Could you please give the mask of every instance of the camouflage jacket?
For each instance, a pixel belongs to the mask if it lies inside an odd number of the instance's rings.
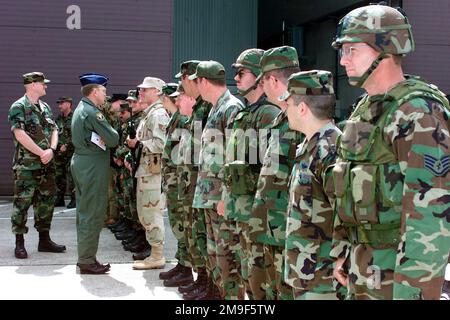
[[[10,108],[8,115],[8,121],[11,126],[12,133],[16,129],[24,130],[31,139],[43,150],[49,149],[51,145],[51,138],[53,131],[59,129],[53,119],[51,108],[44,101],[38,100],[39,106],[33,105],[30,101],[28,97],[25,95],[13,103]],[[46,166],[42,163],[39,156],[32,153],[23,147],[15,138],[13,133],[13,138],[15,147],[15,151],[13,161],[13,170],[36,170]]]
[[[333,260],[330,256],[333,222],[334,188],[331,169],[337,157],[336,146],[336,141],[341,132],[331,121],[313,135],[309,141],[305,140],[298,148],[295,163],[289,184],[289,201],[286,233],[285,270],[285,282],[296,289],[317,294],[334,292],[333,275]]]
[[[181,130],[175,130],[185,128],[188,117],[181,115],[178,109],[172,116],[167,127],[166,141],[165,143],[161,161],[162,163],[162,187],[164,192],[168,192],[170,188],[177,188],[178,184],[177,171],[177,164],[179,164],[179,150]]]
[[[297,145],[303,140],[303,135],[298,132],[289,129],[289,125],[286,112],[282,112],[274,121],[271,130],[271,135],[261,171],[258,181],[256,194],[249,223],[252,227],[250,231],[250,239],[254,242],[261,242],[271,245],[285,247],[285,234],[289,193],[288,184],[290,176],[294,163]]]
[[[131,117],[127,121],[121,125],[121,128],[119,134],[119,144],[115,152],[115,157],[123,161],[128,157],[126,156],[130,154],[131,150],[126,142],[126,140],[129,134],[131,124],[134,128],[135,131],[137,128],[144,115],[144,111],[138,111],[140,112],[133,113]]]
[[[58,140],[57,153],[60,153],[60,148],[62,145],[66,145],[67,150],[60,155],[69,157],[73,154],[74,148],[71,139],[71,123],[73,115],[73,111],[71,111],[66,118],[63,114],[58,115],[55,121],[58,128]]]
[[[262,165],[262,159],[265,153],[265,148],[267,147],[268,133],[273,121],[278,115],[280,111],[279,107],[268,102],[264,94],[258,101],[242,110],[236,115],[227,148],[227,154],[225,168],[228,169],[229,166],[235,164],[230,170],[224,170],[224,182],[226,187],[223,192],[222,198],[225,202],[225,212],[224,217],[230,219],[242,222],[248,222],[250,216],[256,190],[256,185]],[[237,193],[232,191],[233,184],[238,184],[243,183],[248,184],[247,191]]]
[[[450,246],[449,192],[450,188],[449,158],[450,152],[450,113],[443,105],[448,104],[444,98],[439,101],[436,94],[413,95],[414,85],[408,80],[397,85],[384,95],[366,96],[360,102],[344,128],[338,151],[340,155],[333,172],[335,180],[337,214],[336,218],[332,253],[333,257],[344,257],[350,247],[348,263],[350,284],[349,293],[351,298],[393,299],[439,299],[440,291]],[[397,90],[406,90],[406,101],[398,103]],[[424,84],[425,89],[432,85]]]
[[[180,140],[179,149],[181,162],[177,169],[177,173],[179,180],[179,199],[193,199],[195,192],[195,187],[197,182],[198,172],[199,157],[201,145],[201,135],[206,124],[208,116],[212,107],[211,103],[204,101],[200,96],[196,99],[196,103],[193,107],[192,115],[191,116],[186,124],[188,131],[184,131]]]
[[[201,137],[200,168],[193,203],[193,208],[198,208],[215,209],[217,204],[222,198],[223,185],[222,178],[222,170],[224,162],[226,143],[226,130],[231,129],[234,118],[238,111],[242,110],[244,106],[241,101],[232,95],[227,89],[222,96],[218,99],[217,104],[213,106],[208,117],[206,125]]]
[[[170,119],[168,114],[159,100],[144,110],[145,114],[138,126],[136,136],[143,145],[138,168],[134,177],[140,177],[155,174],[161,174],[161,156],[165,142],[166,136],[166,129]]]

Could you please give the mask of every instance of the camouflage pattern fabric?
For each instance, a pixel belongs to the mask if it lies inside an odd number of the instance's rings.
[[[55,171],[53,163],[51,163],[42,169],[30,170],[14,170],[14,188],[13,211],[11,216],[12,230],[13,234],[24,234],[28,232],[28,228],[26,225],[29,207],[33,204],[34,214],[34,226],[38,232],[46,231],[50,230],[51,223],[53,215],[55,188]]]
[[[233,96],[227,89],[223,95],[219,98],[216,105],[212,107],[209,115],[201,138],[200,163],[200,168],[192,207],[196,208],[213,209],[209,211],[210,218],[206,218],[207,228],[217,228],[216,230],[208,231],[209,236],[213,236],[216,238],[208,240],[208,245],[213,242],[217,245],[217,267],[222,278],[223,286],[217,285],[225,290],[225,299],[233,299],[238,298],[239,278],[235,264],[235,259],[228,242],[234,239],[232,236],[230,240],[229,226],[222,222],[227,218],[217,216],[216,205],[221,200],[223,189],[223,174],[222,170],[224,162],[226,143],[226,129],[231,129],[234,118],[238,111],[242,110],[244,106],[240,100]],[[208,221],[212,221],[212,225],[208,226]]]
[[[164,244],[164,227],[163,214],[161,208],[161,155],[165,144],[166,134],[166,129],[170,119],[166,111],[163,107],[159,99],[145,110],[145,114],[138,126],[136,136],[143,146],[138,168],[135,175],[137,179],[137,205],[139,220],[146,231],[146,238],[150,245],[155,246],[159,246]]]
[[[439,299],[450,245],[450,225],[448,205],[449,181],[450,114],[447,101],[444,96],[436,87],[414,79],[408,79],[398,84],[384,95],[366,96],[360,102],[344,128],[338,151],[340,156],[333,171],[335,182],[337,210],[332,255],[336,257],[346,257],[349,276],[349,299]]]
[[[12,104],[8,114],[8,121],[11,126],[11,131],[18,129],[24,130],[27,134],[41,149],[45,150],[50,148],[51,136],[53,131],[58,129],[54,121],[51,109],[45,102],[39,100],[37,105],[33,105],[26,95]],[[33,170],[45,168],[41,162],[39,157],[26,149],[17,141],[13,135],[15,150],[13,162],[13,170]]]
[[[388,6],[375,4],[358,8],[350,12],[339,21],[337,33],[332,45],[335,49],[339,49],[343,43],[352,43],[361,42],[369,44],[376,50],[380,52],[395,54],[404,54],[412,52],[415,46],[411,30],[411,26],[406,16],[405,16],[396,9]]]
[[[293,289],[294,299],[338,299],[336,290],[337,282],[333,277],[334,261],[330,255],[334,214],[333,207],[335,195],[331,170],[337,156],[336,147],[336,141],[341,132],[331,121],[323,127],[309,139],[300,144],[297,150],[296,161],[292,172],[290,181],[288,214],[286,234],[285,259],[285,280]]]
[[[222,170],[224,162],[226,143],[226,129],[231,129],[234,118],[239,110],[245,109],[243,103],[235,97],[227,90],[219,99],[216,105],[212,108],[208,117],[206,125],[201,138],[200,167],[193,204],[193,208],[202,208],[215,209],[218,202],[221,200],[223,188],[223,174]]]
[[[300,133],[290,130],[286,112],[282,112],[274,121],[271,130],[271,135],[261,171],[258,181],[256,194],[249,223],[250,227],[249,233],[249,237],[252,242],[257,242],[264,243],[270,253],[268,256],[273,261],[276,257],[277,263],[267,262],[266,268],[273,268],[278,267],[278,270],[268,270],[267,274],[271,275],[274,280],[267,284],[269,292],[273,292],[271,297],[280,295],[279,288],[286,286],[283,282],[284,269],[282,268],[283,256],[278,259],[279,255],[284,249],[285,243],[287,211],[289,194],[288,183],[291,171],[294,163],[296,147],[302,141],[303,137]],[[252,251],[258,250],[256,246]]]
[[[178,111],[173,114],[167,127],[167,136],[161,160],[162,162],[162,189],[166,194],[168,215],[171,228],[174,235],[177,240],[177,249],[175,257],[181,265],[188,267],[192,267],[187,247],[187,239],[185,235],[184,225],[186,218],[186,213],[184,210],[182,202],[178,197],[178,190],[179,186],[177,174],[177,164],[179,159],[175,156],[179,154],[178,150],[179,146],[180,134],[176,129],[184,128],[187,121],[187,117],[182,115]]]
[[[204,209],[192,208],[192,204],[195,192],[198,175],[199,154],[201,145],[201,133],[206,124],[207,118],[212,107],[212,104],[205,101],[199,96],[196,100],[191,117],[186,124],[189,131],[182,135],[179,147],[181,163],[177,168],[179,187],[178,198],[183,204],[184,212],[187,213],[187,218],[184,226],[186,237],[188,241],[188,250],[195,270],[206,267],[208,277],[213,278],[213,269],[217,266],[215,243],[208,255],[207,244],[207,234]],[[216,279],[217,284],[220,281]]]
[[[65,117],[62,113],[57,117],[55,121],[59,131],[58,137],[58,141],[57,150],[54,155],[55,164],[56,170],[56,188],[57,196],[63,197],[65,194],[68,187],[71,196],[71,200],[75,198],[75,188],[72,176],[70,172],[70,163],[74,150],[73,145],[71,141],[71,124],[73,113],[72,111]],[[61,152],[60,149],[62,145],[66,146],[66,152]]]
[[[238,251],[234,253],[240,263],[240,275],[245,286],[249,298],[254,298],[249,281],[249,259],[251,256],[251,244],[248,232],[250,227],[248,225],[249,220],[256,190],[257,179],[262,165],[262,161],[259,157],[261,153],[260,148],[265,148],[267,145],[268,130],[263,131],[271,126],[273,121],[280,112],[278,107],[269,103],[263,94],[259,100],[238,113],[234,121],[233,128],[227,147],[227,157],[225,166],[228,170],[224,175],[224,182],[226,186],[222,197],[225,199],[225,218],[236,221],[239,232],[239,241],[232,246]],[[265,279],[253,277],[253,281],[263,283]],[[261,290],[257,290],[256,294],[260,294],[256,299],[262,299]],[[241,188],[239,185],[243,181],[249,186]]]
[[[28,208],[33,204],[35,215],[35,226],[38,231],[45,231],[49,230],[53,214],[55,189],[55,170],[53,161],[46,165],[42,164],[39,157],[26,149],[17,141],[13,135],[15,150],[13,162],[14,180],[14,191],[13,210],[11,218],[13,233],[18,234],[27,233],[28,229],[26,225]],[[52,132],[58,128],[52,118],[52,112],[49,106],[44,102],[39,100],[37,105],[33,105],[25,94],[24,96],[12,104],[8,114],[8,122],[10,123],[12,132],[16,129],[24,130],[31,139],[41,148],[45,150],[50,148],[51,138]]]

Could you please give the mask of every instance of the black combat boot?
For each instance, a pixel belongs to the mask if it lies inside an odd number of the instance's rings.
[[[57,207],[63,207],[65,206],[64,197],[63,195],[58,195],[55,200],[54,206]]]
[[[151,247],[149,244],[145,249],[139,252],[138,252],[132,256],[133,260],[143,260],[151,255]]]
[[[25,259],[28,257],[27,252],[24,246],[24,238],[23,234],[16,234],[16,245],[14,253],[15,253],[15,257],[18,259]]]
[[[75,197],[72,197],[66,208],[70,209],[72,208],[76,208],[76,201]]]
[[[190,267],[182,266],[177,274],[175,274],[170,278],[163,281],[163,285],[167,287],[177,287],[182,285],[186,285],[190,283],[193,283],[194,281],[192,273],[192,268]]]
[[[176,274],[180,272],[181,268],[183,268],[183,266],[182,265],[178,263],[175,267],[166,272],[161,272],[159,275],[159,279],[164,280],[169,279],[175,275]]]
[[[39,238],[38,251],[41,252],[47,252],[60,253],[65,251],[66,247],[63,245],[59,245],[52,241],[49,235],[49,231],[43,231],[39,232]]]

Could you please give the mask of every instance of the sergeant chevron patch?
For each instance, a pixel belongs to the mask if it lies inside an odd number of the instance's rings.
[[[449,171],[450,167],[450,156],[445,156],[439,159],[429,155],[424,155],[424,162],[425,168],[432,172],[435,176],[444,176]]]

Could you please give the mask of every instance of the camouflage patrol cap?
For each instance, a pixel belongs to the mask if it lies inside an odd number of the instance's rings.
[[[175,78],[181,78],[181,76],[185,75],[189,75],[187,76],[194,74],[198,65],[201,61],[197,60],[190,60],[183,62],[180,66],[180,72],[175,75]]]
[[[306,71],[295,73],[290,76],[288,80],[288,86],[287,90],[283,95],[279,97],[278,101],[284,101],[288,99],[292,94],[299,95],[334,95],[333,82],[333,77],[331,72],[322,70],[312,70],[310,71]]]
[[[51,83],[50,82],[50,80],[46,79],[44,74],[41,72],[31,72],[22,75],[24,84],[29,84],[35,82]]]
[[[185,92],[181,82],[177,84],[179,85],[178,86],[176,91],[169,95],[171,97],[178,97],[180,94]]]
[[[226,79],[225,74],[225,69],[223,65],[216,61],[210,60],[208,61],[203,61],[199,63],[196,69],[196,72],[190,76],[189,77],[190,80],[193,80],[197,78],[202,78],[220,80],[224,80]]]
[[[276,47],[265,51],[260,61],[261,74],[258,76],[257,81],[259,81],[264,73],[269,71],[287,68],[292,67],[299,67],[299,61],[297,51],[294,47],[286,46]]]
[[[392,54],[406,54],[414,51],[415,46],[410,25],[406,16],[397,9],[385,5],[377,4],[361,7],[351,11],[341,19],[338,25],[336,35],[331,46],[335,49],[340,49],[343,43],[350,43],[361,42],[366,43],[372,47],[377,51]]]
[[[70,97],[69,97],[61,96],[63,97],[59,97],[56,101],[57,105],[58,104],[65,102],[69,102],[72,103],[73,101],[74,100]]]
[[[175,92],[176,92],[177,88],[178,88],[178,84],[174,83],[167,83],[162,87],[160,95],[164,95],[169,96]]]
[[[260,64],[259,64],[262,57],[264,53],[264,50],[255,48],[251,49],[248,49],[242,52],[237,59],[235,63],[231,64],[233,68],[245,68],[249,69],[257,78],[260,75],[261,71]]]
[[[121,104],[120,105],[120,112],[124,112],[126,111],[131,112],[132,108],[131,107],[128,103],[123,103]]]
[[[128,95],[126,99],[126,100],[130,100],[137,101],[138,99],[138,90],[130,90],[128,91]]]

